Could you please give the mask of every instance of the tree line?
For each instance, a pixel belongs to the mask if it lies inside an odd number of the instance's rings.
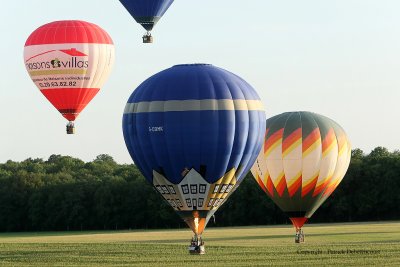
[[[166,228],[180,228],[187,227],[184,223],[168,204],[145,179],[134,164],[118,164],[108,155],[98,155],[92,162],[86,162],[69,156],[51,155],[47,160],[30,158],[20,162],[8,161],[0,165],[0,231],[25,231],[127,229]],[[378,147],[366,156],[359,148],[352,151],[352,158],[348,172],[339,187],[311,218],[310,222],[343,222],[389,220],[400,220],[400,151],[389,152],[386,148]],[[281,224],[290,223],[288,219],[258,186],[249,173],[240,186],[224,205],[216,213],[216,219],[210,222],[209,226],[231,226]]]

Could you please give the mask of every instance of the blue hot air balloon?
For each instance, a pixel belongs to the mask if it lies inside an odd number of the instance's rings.
[[[119,0],[122,4],[136,21],[138,23],[142,25],[146,29],[147,33],[143,37],[143,43],[152,43],[153,39],[150,32],[154,26],[164,14],[173,2],[175,0]]]
[[[132,93],[125,107],[123,118],[123,133],[127,147],[132,158],[144,176],[185,221],[195,234],[189,249],[195,253],[205,252],[200,238],[209,219],[237,187],[250,169],[262,147],[265,130],[265,112],[261,101],[255,90],[245,81],[236,75],[223,69],[207,64],[189,64],[187,65],[177,65],[156,74],[145,81]]]

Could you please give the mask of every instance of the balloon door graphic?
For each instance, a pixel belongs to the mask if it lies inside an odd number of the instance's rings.
[[[142,26],[147,32],[143,37],[143,43],[153,43],[153,38],[150,32],[158,21],[164,14],[173,2],[175,0],[120,0],[121,3],[136,21],[138,23],[142,25]]]
[[[28,38],[25,44],[24,51],[24,60],[25,66],[31,78],[35,84],[43,94],[53,105],[69,122],[67,126],[67,133],[72,134],[75,130],[73,123],[79,114],[93,98],[98,92],[106,80],[111,70],[114,60],[114,46],[112,40],[108,34],[98,26],[89,22],[71,20],[67,21],[57,21],[46,24],[35,30]]]
[[[194,254],[204,254],[204,248],[201,236],[210,218],[238,186],[253,164],[262,146],[265,126],[265,114],[262,103],[254,89],[241,78],[223,69],[205,64],[193,64],[189,65],[177,65],[156,74],[145,81],[132,93],[125,107],[123,118],[123,131],[126,144],[132,158],[144,176],[158,191],[195,233],[189,251]]]
[[[350,162],[351,152],[350,142],[343,129],[334,121],[324,116],[309,112],[288,112],[273,117],[267,120],[264,145],[256,161],[251,169],[252,174],[262,189],[289,217],[296,229],[296,236],[295,240],[297,243],[304,242],[304,235],[301,228],[307,220],[332,193],[344,177]]]

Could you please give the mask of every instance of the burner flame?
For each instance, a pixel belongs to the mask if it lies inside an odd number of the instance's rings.
[[[196,233],[198,233],[199,225],[199,218],[194,218],[194,221]]]

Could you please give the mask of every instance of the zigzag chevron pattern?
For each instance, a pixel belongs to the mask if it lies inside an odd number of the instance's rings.
[[[345,132],[336,122],[324,116],[309,112],[288,112],[273,117],[267,120],[264,146],[251,170],[257,182],[261,188],[283,211],[288,213],[299,212],[309,218],[315,211],[337,187],[344,176],[350,163],[351,147]]]

